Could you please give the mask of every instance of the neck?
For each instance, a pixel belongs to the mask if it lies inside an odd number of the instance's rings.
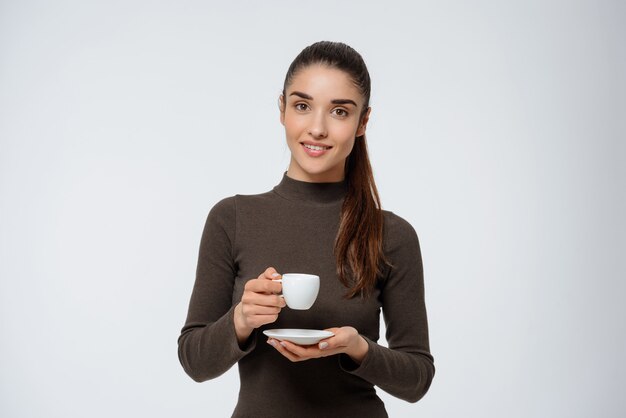
[[[290,178],[301,181],[309,182],[322,183],[339,182],[343,181],[345,177],[344,169],[345,168],[341,166],[335,167],[335,169],[330,172],[316,173],[309,173],[305,171],[300,167],[293,164],[293,161],[287,170],[287,174]]]
[[[289,172],[285,171],[281,182],[273,188],[276,193],[289,200],[324,205],[341,203],[346,195],[348,189],[347,180],[334,181],[314,182],[295,179],[289,176]]]

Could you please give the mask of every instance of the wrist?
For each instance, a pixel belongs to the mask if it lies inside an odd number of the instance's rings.
[[[234,308],[234,323],[235,331],[239,344],[243,344],[248,338],[251,334],[254,329],[246,325],[245,320],[242,309],[242,304],[241,302]]]
[[[360,365],[366,356],[369,350],[369,346],[366,340],[358,333],[354,347],[351,352],[347,353],[353,361]]]

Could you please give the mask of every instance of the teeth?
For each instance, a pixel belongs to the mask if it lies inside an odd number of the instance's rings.
[[[324,147],[316,146],[305,144],[304,145],[304,146],[310,149],[315,150],[323,150],[331,148],[329,147]]]

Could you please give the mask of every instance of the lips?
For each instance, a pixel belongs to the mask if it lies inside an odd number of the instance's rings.
[[[323,155],[331,149],[316,150],[306,147],[304,143],[300,143],[303,148],[305,152],[308,155],[312,157],[318,157]]]
[[[326,149],[330,149],[333,147],[329,147],[324,145],[318,145],[304,144],[303,142],[302,146],[303,144],[305,148],[311,149],[314,151],[322,151]]]

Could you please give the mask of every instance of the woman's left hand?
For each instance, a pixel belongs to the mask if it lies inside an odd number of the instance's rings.
[[[348,355],[359,365],[365,357],[368,351],[368,344],[355,328],[351,327],[342,327],[325,329],[334,333],[335,335],[320,341],[318,344],[302,346],[288,341],[281,341],[271,338],[267,342],[283,355],[291,361],[296,362],[343,353]]]

